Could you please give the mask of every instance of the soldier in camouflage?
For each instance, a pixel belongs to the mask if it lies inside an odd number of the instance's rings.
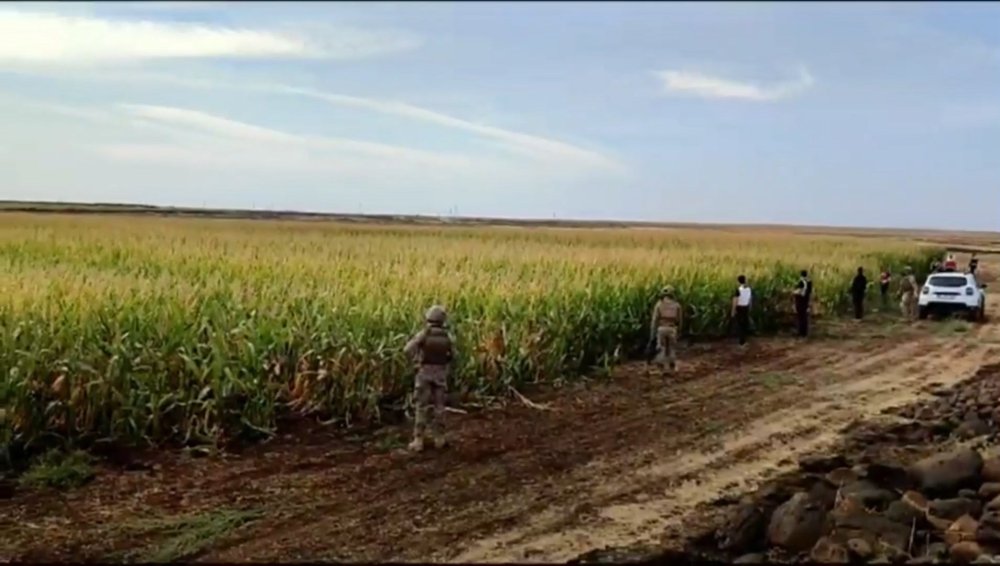
[[[682,320],[682,309],[680,304],[676,301],[673,287],[667,286],[661,290],[659,299],[654,307],[651,319],[650,336],[655,338],[656,355],[654,359],[661,367],[668,366],[671,372],[676,371],[676,347],[679,330]]]
[[[901,296],[900,307],[902,312],[907,320],[911,320],[916,317],[917,295],[918,285],[910,267],[906,266],[903,272],[904,275],[900,282],[900,292]]]
[[[432,306],[425,315],[426,327],[414,336],[406,345],[404,349],[405,353],[416,361],[418,366],[415,382],[415,400],[416,408],[414,436],[409,446],[411,451],[423,451],[425,438],[429,427],[435,448],[442,448],[447,444],[444,436],[442,419],[445,409],[447,389],[447,378],[453,357],[453,341],[444,326],[448,315],[442,306]]]

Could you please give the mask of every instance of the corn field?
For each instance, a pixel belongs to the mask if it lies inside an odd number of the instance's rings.
[[[811,270],[818,310],[827,315],[846,311],[849,279],[860,264],[874,275],[881,267],[926,269],[930,252],[893,239],[795,235],[788,232],[662,229],[594,229],[398,226],[304,222],[6,214],[0,228],[0,445],[25,447],[60,441],[134,443],[215,442],[271,433],[281,417],[308,413],[336,421],[377,419],[381,408],[404,405],[412,384],[413,367],[400,351],[408,336],[420,328],[424,310],[435,302],[447,306],[459,354],[449,388],[459,396],[505,392],[509,386],[574,376],[638,353],[647,341],[649,312],[658,288],[670,282],[687,309],[684,333],[709,336],[727,332],[729,300],[738,274],[746,273],[755,291],[754,325],[765,332],[788,322],[789,292],[801,267]]]

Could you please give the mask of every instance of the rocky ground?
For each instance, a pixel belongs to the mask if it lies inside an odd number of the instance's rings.
[[[763,484],[760,488],[734,501],[716,500],[715,520],[688,542],[685,552],[669,554],[673,560],[721,560],[738,563],[789,562],[857,563],[1000,563],[1000,364],[983,367],[975,376],[952,387],[935,387],[930,399],[884,411],[881,417],[852,424],[832,450],[800,457],[797,468]],[[600,562],[644,559],[656,554],[649,547],[595,551],[580,557],[578,562]]]

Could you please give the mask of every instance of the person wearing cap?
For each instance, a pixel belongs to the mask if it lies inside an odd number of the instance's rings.
[[[672,286],[666,286],[660,290],[659,299],[654,307],[651,319],[650,335],[655,342],[655,349],[656,353],[654,361],[662,367],[667,366],[670,372],[676,371],[676,348],[679,331],[682,321],[682,308],[675,298],[675,292]]]
[[[409,445],[409,449],[416,452],[422,451],[429,428],[435,448],[443,448],[446,444],[442,420],[445,410],[447,390],[447,378],[454,355],[454,342],[445,327],[447,313],[443,307],[435,305],[428,310],[425,315],[426,326],[408,341],[404,348],[405,354],[416,362],[418,366],[415,382],[414,400],[416,408],[413,440]]]
[[[918,285],[910,267],[906,266],[903,271],[903,277],[900,281],[900,307],[904,317],[908,320],[915,318],[916,312],[916,300]]]
[[[972,253],[970,258],[969,263],[968,269],[969,273],[975,275],[978,268],[979,260],[976,253]]]
[[[953,254],[949,253],[946,258],[944,264],[944,271],[949,272],[953,272],[957,270],[957,262]]]

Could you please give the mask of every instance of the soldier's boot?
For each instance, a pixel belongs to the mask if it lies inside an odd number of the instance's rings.
[[[424,448],[424,441],[422,436],[417,436],[408,444],[408,449],[413,452],[422,452]]]

